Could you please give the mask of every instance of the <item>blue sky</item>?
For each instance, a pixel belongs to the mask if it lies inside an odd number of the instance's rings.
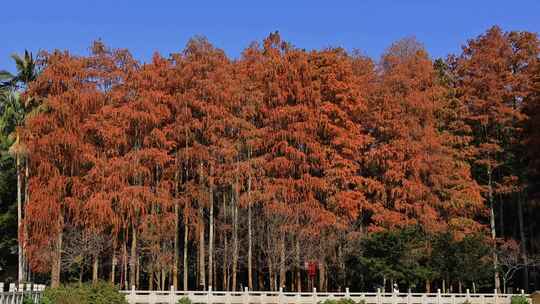
[[[27,0],[23,1],[3,1],[1,8],[0,26],[3,40],[0,44],[0,69],[14,70],[9,54],[20,52],[27,48],[34,52],[38,50],[67,49],[76,54],[86,54],[91,41],[101,38],[107,45],[116,48],[127,48],[140,60],[148,60],[156,50],[165,55],[182,50],[189,38],[195,35],[204,35],[216,46],[223,49],[232,57],[237,57],[250,42],[261,40],[273,31],[278,30],[284,39],[299,47],[308,49],[335,46],[360,49],[367,55],[376,58],[394,41],[404,37],[413,35],[424,44],[434,58],[457,52],[467,40],[480,34],[495,23],[506,30],[524,30],[540,32],[540,0],[492,0],[488,1],[482,0],[408,0],[306,1],[300,0],[278,1],[225,1],[97,0]]]

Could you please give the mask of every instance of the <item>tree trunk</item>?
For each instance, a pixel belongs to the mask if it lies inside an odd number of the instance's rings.
[[[135,285],[138,289],[140,285],[140,258],[141,257],[137,256],[136,263],[136,272]]]
[[[115,274],[117,262],[116,251],[116,242],[114,242],[113,247],[112,259],[111,266],[110,281],[112,285],[115,285]]]
[[[228,291],[228,262],[228,241],[227,232],[224,230],[222,230],[223,236],[223,262],[222,266],[223,278],[223,283],[222,281],[224,291]],[[223,216],[223,221],[226,225],[227,221],[227,217],[226,196],[224,191],[223,196],[222,208]]]
[[[275,287],[274,273],[274,269],[272,260],[271,256],[268,256],[268,263],[269,281],[269,285],[270,291],[274,291],[276,290]]]
[[[21,235],[22,229],[22,184],[21,163],[20,165],[21,160],[19,155],[16,155],[16,163],[17,185],[17,227],[18,249],[18,282],[20,283],[24,282],[24,259],[22,241]],[[17,133],[17,143],[19,140],[19,136]]]
[[[503,200],[502,200],[499,195],[499,200],[498,204],[499,208],[499,235],[504,236],[504,205]]]
[[[280,252],[279,275],[279,286],[276,287],[279,288],[283,288],[285,284],[286,280],[286,270],[285,265],[286,267],[285,254],[285,238],[284,233],[282,230],[281,233],[279,244]]]
[[[93,258],[92,276],[92,283],[95,284],[98,282],[99,263],[99,258],[96,254]]]
[[[431,280],[428,279],[427,278],[426,283],[425,290],[426,288],[426,293],[431,293]]]
[[[61,254],[62,248],[63,232],[61,227],[60,230],[57,236],[57,239],[55,243],[55,252],[53,256],[52,268],[51,271],[51,287],[54,288],[59,287],[60,283],[61,263]]]
[[[296,267],[296,278],[297,292],[301,292],[302,290],[301,273],[301,269],[300,250],[300,242],[298,237],[296,237],[296,262],[297,266]]]
[[[187,213],[187,205],[184,209],[184,238],[183,259],[183,290],[186,291],[188,290],[188,235],[189,231]]]
[[[251,196],[251,175],[249,175],[248,178],[248,189],[247,187],[248,195],[248,286],[249,290],[253,290],[253,286],[252,253],[252,219]]]
[[[128,262],[127,245],[126,240],[124,240],[124,244],[122,246],[122,260],[123,265],[122,272],[121,281],[122,279],[122,285],[127,289],[132,287],[129,287],[128,277]],[[127,231],[123,233],[127,235]]]
[[[208,285],[213,287],[213,273],[214,265],[213,261],[214,249],[214,214],[213,191],[213,182],[214,181],[210,180],[209,191],[209,206],[210,210],[209,221],[209,245],[208,260],[209,260],[208,267]],[[211,166],[210,173],[210,179],[212,179],[213,170]]]
[[[166,277],[166,273],[165,269],[162,268],[161,271],[161,281],[160,288],[161,286],[160,290],[163,291],[165,288]]]
[[[495,246],[496,233],[495,222],[494,204],[493,199],[492,176],[491,168],[489,166],[487,171],[488,179],[488,200],[490,212],[490,222],[491,236]],[[493,254],[494,280],[495,288],[500,293],[500,278],[498,268],[498,258],[496,253],[494,249]]]
[[[258,265],[259,267],[257,272],[258,282],[258,287],[257,285],[258,290],[265,290],[265,282],[263,274],[263,272],[261,271],[262,267],[262,263],[260,259]]]
[[[323,292],[326,290],[324,290],[325,276],[325,267],[324,262],[320,261],[319,264],[319,290]]]
[[[523,207],[523,201],[520,194],[518,197],[518,218],[520,234],[521,257],[525,266],[523,270],[523,277],[524,289],[528,291],[529,287],[528,268],[528,263],[527,248],[526,246],[527,242],[525,234],[524,226]],[[506,291],[506,286],[505,289]]]
[[[233,252],[232,256],[233,260],[232,273],[232,285],[231,287],[232,291],[236,291],[237,279],[237,275],[238,253],[238,201],[239,197],[238,190],[238,185],[236,185],[232,202],[233,228]]]
[[[137,287],[136,284],[136,278],[137,256],[137,232],[135,227],[133,223],[132,225],[132,234],[131,247],[130,256],[129,267],[130,265],[129,284],[131,284],[127,287],[131,288],[133,286]]]
[[[28,263],[27,257],[25,253],[26,245],[27,227],[26,225],[23,225],[22,245],[23,267],[23,273],[26,279],[25,281],[30,282],[31,280],[30,276],[31,272]],[[29,201],[29,158],[30,157],[26,156],[25,161],[25,181],[24,183],[25,187],[25,191],[24,200],[21,212],[21,220],[24,220],[24,208],[28,205]]]
[[[442,281],[442,287],[443,293],[446,293],[446,281],[444,278]]]
[[[178,176],[178,172],[176,172],[175,179],[175,183],[176,191],[175,189],[174,214],[175,214],[174,221],[175,230],[174,235],[174,254],[172,270],[172,274],[174,290],[178,290],[178,278],[179,256],[179,212],[178,183],[179,185]]]
[[[152,269],[149,274],[149,289],[150,291],[154,290],[154,272]]]
[[[200,201],[199,203],[198,214],[199,236],[199,286],[202,290],[206,290],[206,279],[205,274],[206,270],[205,263],[205,240],[204,233],[205,229],[203,219],[203,209]]]

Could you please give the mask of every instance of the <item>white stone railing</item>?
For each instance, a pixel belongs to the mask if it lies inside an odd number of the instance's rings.
[[[34,303],[38,303],[41,298],[42,293],[45,288],[45,285],[35,284],[13,284],[5,285],[4,283],[0,283],[0,304],[22,304],[25,297],[32,299]],[[9,289],[5,290],[6,286]]]
[[[154,304],[161,303],[176,304],[180,298],[187,297],[194,303],[252,304],[314,304],[328,300],[335,300],[349,298],[358,303],[371,304],[460,304],[464,303],[477,304],[510,304],[513,294],[481,294],[461,293],[421,293],[397,293],[369,292],[365,293],[347,292],[317,292],[315,288],[313,292],[291,292],[247,291],[249,290],[235,292],[213,291],[176,291],[172,288],[167,291],[140,291],[133,289],[128,291],[122,291],[130,304]],[[523,293],[518,295],[529,297]]]

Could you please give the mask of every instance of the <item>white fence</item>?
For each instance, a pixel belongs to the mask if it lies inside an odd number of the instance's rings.
[[[21,284],[17,285],[13,284],[9,284],[8,290],[6,292],[4,283],[0,283],[0,304],[18,304],[23,303],[23,299],[26,297],[32,299],[34,303],[38,302],[44,289],[45,289],[45,285],[33,284]]]
[[[130,304],[173,304],[183,297],[188,297],[193,303],[248,304],[315,304],[330,299],[338,299],[349,298],[357,302],[362,302],[366,304],[461,304],[466,302],[472,304],[510,304],[511,300],[512,294],[474,294],[466,293],[462,294],[450,293],[398,293],[385,293],[379,292],[373,293],[335,292],[337,293],[321,292],[286,292],[246,291],[240,292],[206,291],[174,291],[172,287],[170,291],[138,291],[134,289],[130,291],[122,291]],[[519,295],[528,296],[524,294]]]

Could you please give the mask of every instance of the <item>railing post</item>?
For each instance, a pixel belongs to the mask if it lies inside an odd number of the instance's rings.
[[[408,289],[407,299],[407,303],[410,304],[411,302],[411,297],[412,299],[411,292],[411,288]]]
[[[345,290],[345,296],[346,298],[350,298],[350,292],[349,287],[346,287]]]
[[[279,287],[278,302],[278,304],[281,304],[282,302],[283,291],[283,287]]]
[[[498,301],[497,300],[498,296],[497,291],[497,289],[494,289],[494,303],[497,304]]]
[[[466,289],[466,301],[469,302],[470,302],[470,290],[468,289]]]
[[[243,303],[246,304],[250,303],[249,302],[249,291],[248,287],[244,287],[244,299]]]
[[[207,304],[213,303],[211,302],[212,290],[212,286],[208,286],[207,299]]]
[[[130,300],[128,301],[130,304],[132,303],[136,303],[136,296],[135,287],[136,289],[135,285],[132,285],[131,287],[130,296]]]
[[[440,304],[441,302],[441,290],[439,289],[437,289],[437,304]]]
[[[170,286],[169,303],[171,304],[175,304],[175,290],[174,285],[172,285]]]
[[[377,288],[376,303],[380,304],[381,302],[381,298],[380,293],[381,295],[380,288]]]
[[[318,303],[317,290],[315,286],[313,289],[313,298],[314,302],[312,303]]]

